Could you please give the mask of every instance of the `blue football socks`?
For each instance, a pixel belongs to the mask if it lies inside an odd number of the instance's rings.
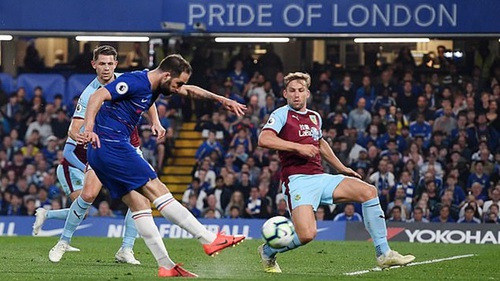
[[[47,219],[54,219],[65,220],[67,217],[70,209],[68,208],[64,209],[56,210],[48,210],[46,214]]]
[[[278,253],[282,253],[299,247],[303,245],[302,244],[299,239],[296,233],[295,233],[292,241],[289,245],[283,248],[277,249],[271,247],[267,244],[264,245],[263,250],[264,254],[270,258],[272,258]]]
[[[61,236],[61,240],[63,240],[69,243],[76,229],[84,219],[87,209],[92,205],[91,201],[90,203],[85,201],[79,196],[71,205],[69,212],[67,216],[63,232]]]
[[[124,232],[124,236],[122,242],[122,248],[128,248],[132,249],[134,245],[138,232],[136,228],[134,220],[132,217],[132,213],[130,209],[128,209],[127,213],[124,220],[125,227]]]
[[[373,241],[376,251],[376,256],[378,257],[384,254],[390,250],[387,240],[387,232],[385,218],[382,208],[381,208],[379,199],[380,198],[376,197],[363,203],[362,202],[362,207],[364,219],[365,228],[369,233]]]

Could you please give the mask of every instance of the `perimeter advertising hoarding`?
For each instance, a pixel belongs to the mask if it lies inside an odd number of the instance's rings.
[[[211,232],[225,231],[225,233],[233,235],[240,234],[244,235],[250,239],[261,239],[260,228],[266,220],[258,219],[200,219],[201,223],[207,227]],[[113,218],[91,217],[84,220],[75,232],[75,236],[116,237],[121,237],[123,232],[123,218]],[[34,217],[20,217],[0,216],[0,236],[32,236],[32,225],[34,221]],[[318,222],[318,240],[345,240],[345,222],[329,222]],[[156,224],[162,237],[167,238],[192,238],[192,236],[184,230],[162,218],[154,218]],[[64,225],[64,220],[47,220],[40,231],[39,236],[58,236],[62,234]]]
[[[387,228],[388,240],[393,241],[399,241],[415,243],[443,243],[458,244],[462,243],[469,244],[500,244],[500,225],[496,224],[467,224],[445,223],[388,223]],[[370,240],[370,236],[366,230],[363,223],[357,223],[353,222],[346,224],[346,240],[350,240],[363,241]]]

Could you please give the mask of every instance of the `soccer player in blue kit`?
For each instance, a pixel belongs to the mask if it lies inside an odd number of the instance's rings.
[[[276,255],[299,247],[308,243],[314,239],[317,232],[314,212],[320,204],[329,204],[347,202],[358,202],[362,204],[365,227],[372,238],[376,251],[378,265],[382,268],[398,265],[404,265],[413,261],[415,257],[411,255],[402,255],[390,249],[387,240],[385,217],[380,205],[376,188],[361,180],[359,174],[342,164],[335,155],[327,142],[322,138],[321,127],[321,117],[317,112],[307,109],[307,100],[310,96],[310,76],[305,73],[298,72],[288,74],[285,78],[285,88],[282,94],[287,101],[287,105],[277,109],[271,114],[258,139],[259,146],[279,151],[280,160],[282,164],[281,175],[282,188],[296,231],[292,242],[286,247],[279,249],[275,249],[266,244],[260,246],[258,250],[266,272],[280,273],[281,269],[276,261]],[[333,175],[324,173],[321,161],[322,157],[341,174]]]
[[[186,85],[192,71],[188,62],[179,55],[168,55],[155,70],[147,71],[138,71],[124,74],[92,95],[89,101],[85,118],[85,129],[81,137],[89,144],[87,156],[89,164],[103,184],[108,188],[113,198],[121,198],[123,202],[129,206],[138,231],[160,266],[157,274],[161,277],[181,276],[186,277],[196,277],[197,275],[184,269],[170,259],[160,234],[153,220],[150,204],[144,203],[144,198],[149,199],[166,219],[184,228],[202,243],[206,254],[213,255],[226,248],[240,243],[245,237],[236,235],[215,234],[209,231],[184,207],[176,200],[164,184],[158,179],[157,175],[147,162],[137,154],[129,142],[129,136],[143,114],[155,101],[159,95],[179,94],[199,98],[211,99],[222,103],[225,108],[240,116],[244,114],[245,106],[238,103],[195,86]]]
[[[95,47],[93,54],[92,66],[96,71],[97,76],[84,90],[80,96],[68,132],[68,136],[63,152],[64,158],[57,168],[57,177],[65,193],[73,202],[70,208],[58,210],[46,210],[39,207],[36,212],[36,219],[33,225],[33,234],[37,236],[46,219],[62,219],[66,220],[63,232],[59,241],[49,252],[49,260],[53,262],[59,262],[65,252],[79,250],[68,245],[78,226],[84,218],[87,210],[100,192],[102,185],[92,170],[85,171],[87,160],[87,150],[86,145],[77,142],[79,132],[83,129],[84,120],[87,104],[90,97],[96,90],[110,83],[122,74],[114,73],[118,62],[116,48],[106,45]],[[130,211],[128,210],[125,221],[124,237],[120,248],[115,255],[115,261],[133,264],[141,264],[134,256],[133,248],[137,233]],[[159,138],[163,133],[155,106],[152,106],[149,112],[153,128],[158,134]],[[140,154],[138,133],[135,129],[131,136],[131,143]]]

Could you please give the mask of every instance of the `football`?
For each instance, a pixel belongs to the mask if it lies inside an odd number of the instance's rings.
[[[292,242],[295,232],[294,227],[291,221],[285,217],[281,216],[276,216],[267,220],[263,225],[261,231],[262,237],[267,244],[273,248],[282,248],[286,246]]]

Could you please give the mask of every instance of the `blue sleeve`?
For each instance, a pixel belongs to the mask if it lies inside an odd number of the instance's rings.
[[[64,158],[72,165],[82,171],[84,171],[86,166],[85,164],[81,162],[75,154],[74,151],[76,146],[74,144],[70,143],[67,142],[64,147],[63,154]]]
[[[124,98],[124,97],[128,96],[136,90],[137,84],[136,78],[134,75],[130,75],[124,74],[119,77],[111,83],[105,86],[106,89],[110,92],[112,100],[119,100]]]
[[[286,123],[287,115],[288,111],[284,108],[280,108],[271,113],[271,114],[268,120],[265,125],[264,124],[263,130],[267,129],[271,129],[277,133],[278,134],[284,126]]]

